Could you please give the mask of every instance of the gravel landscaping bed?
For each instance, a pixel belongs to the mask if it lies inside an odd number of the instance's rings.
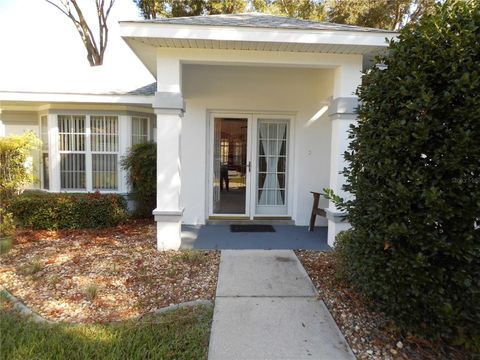
[[[434,343],[413,336],[403,335],[387,320],[383,314],[371,311],[358,295],[343,282],[338,277],[335,270],[335,260],[333,252],[303,251],[296,251],[296,254],[319,291],[319,296],[325,303],[358,359],[441,359],[448,360],[473,359],[472,355],[455,348],[450,347],[442,343]]]
[[[220,254],[215,251],[176,251],[160,252],[156,250],[155,226],[153,222],[135,221],[112,229],[57,231],[20,231],[15,238],[16,243],[8,253],[0,256],[0,284],[35,312],[49,320],[87,323],[116,321],[144,314],[153,310],[175,304],[200,299],[213,300],[216,287]]]

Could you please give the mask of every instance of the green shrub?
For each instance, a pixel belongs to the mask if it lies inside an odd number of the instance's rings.
[[[14,197],[9,209],[14,215],[15,220],[20,226],[35,229],[48,229],[52,230],[59,229],[98,228],[110,227],[118,225],[126,220],[126,204],[125,200],[121,195],[113,194],[87,193],[58,193],[36,192],[31,191]]]
[[[480,1],[448,1],[437,8],[436,14],[426,17],[418,24],[410,25],[400,32],[399,40],[391,43],[389,56],[378,59],[386,65],[386,69],[373,68],[364,75],[358,94],[362,104],[358,111],[360,120],[351,130],[351,146],[344,156],[349,164],[345,172],[347,183],[344,189],[354,196],[344,204],[353,228],[350,241],[342,242],[342,252],[348,254],[347,268],[349,277],[365,295],[375,300],[380,309],[395,319],[399,326],[424,336],[440,337],[471,348],[480,348],[480,229],[478,225],[480,212]]]
[[[348,265],[351,260],[350,257],[348,246],[352,236],[352,230],[348,230],[339,232],[336,236],[334,246],[334,254],[336,262],[336,275],[338,278],[343,280],[348,279]]]
[[[12,219],[12,214],[6,211],[13,197],[22,191],[26,186],[34,181],[32,169],[26,166],[27,160],[33,150],[37,149],[40,145],[40,141],[31,131],[22,135],[12,135],[4,137],[0,137],[0,239],[13,234],[14,226]]]
[[[135,145],[130,148],[127,156],[122,159],[122,167],[128,172],[128,181],[132,189],[132,196],[136,203],[134,215],[138,217],[152,217],[152,212],[156,206],[156,144],[152,142],[148,142]]]

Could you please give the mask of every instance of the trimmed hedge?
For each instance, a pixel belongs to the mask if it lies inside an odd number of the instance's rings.
[[[378,59],[386,64],[386,69],[372,68],[363,78],[363,83],[357,92],[362,104],[358,111],[360,120],[351,133],[352,141],[345,157],[349,164],[345,172],[347,183],[344,189],[354,196],[344,204],[353,229],[345,238],[340,238],[340,251],[350,279],[366,296],[374,300],[378,310],[385,311],[401,328],[432,338],[440,337],[459,345],[480,350],[480,229],[478,222],[480,211],[480,1],[448,1],[437,7],[436,15],[424,17],[419,24],[411,24],[402,30],[398,40],[390,44],[390,56]]]
[[[16,223],[20,226],[25,228],[54,230],[61,229],[98,228],[110,227],[115,226],[127,220],[126,201],[121,195],[114,194],[86,193],[59,193],[37,192],[25,192],[15,197],[8,209],[13,213]]]

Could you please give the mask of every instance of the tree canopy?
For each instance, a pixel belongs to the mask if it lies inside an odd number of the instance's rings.
[[[410,21],[416,21],[424,15],[432,12],[435,5],[435,0],[305,0],[164,0],[133,0],[136,4],[144,18],[149,19],[160,17],[173,17],[239,13],[251,11],[310,20],[325,21],[339,23],[394,30],[398,29]]]
[[[116,0],[107,0],[107,5],[104,0],[95,0],[96,17],[97,30],[97,35],[94,34],[95,30],[92,26],[96,22],[88,19],[84,16],[85,6],[85,2],[76,0],[45,0],[55,7],[71,20],[77,31],[82,41],[87,52],[87,59],[91,67],[94,66],[102,65],[104,56],[108,41],[108,28],[107,21],[111,10]]]

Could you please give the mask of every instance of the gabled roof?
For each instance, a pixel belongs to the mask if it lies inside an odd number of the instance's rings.
[[[215,15],[147,20],[120,21],[121,36],[153,75],[156,76],[157,68],[157,49],[177,51],[183,51],[187,49],[198,49],[204,53],[209,50],[218,51],[241,51],[235,53],[238,59],[240,52],[244,55],[254,52],[290,54],[294,53],[319,54],[366,55],[370,57],[383,51],[388,47],[388,40],[395,38],[397,33],[391,31],[330,23],[326,23],[255,13],[246,13],[230,15]],[[183,61],[198,62],[198,58],[187,59],[183,53]],[[204,63],[210,61],[203,58]]]
[[[312,21],[266,14],[260,13],[241,13],[239,14],[228,14],[200,16],[168,18],[162,18],[150,20],[141,20],[136,22],[184,25],[211,26],[246,27],[280,29],[278,28],[289,29],[312,30],[347,31],[376,32],[392,33],[393,31],[333,23]]]

